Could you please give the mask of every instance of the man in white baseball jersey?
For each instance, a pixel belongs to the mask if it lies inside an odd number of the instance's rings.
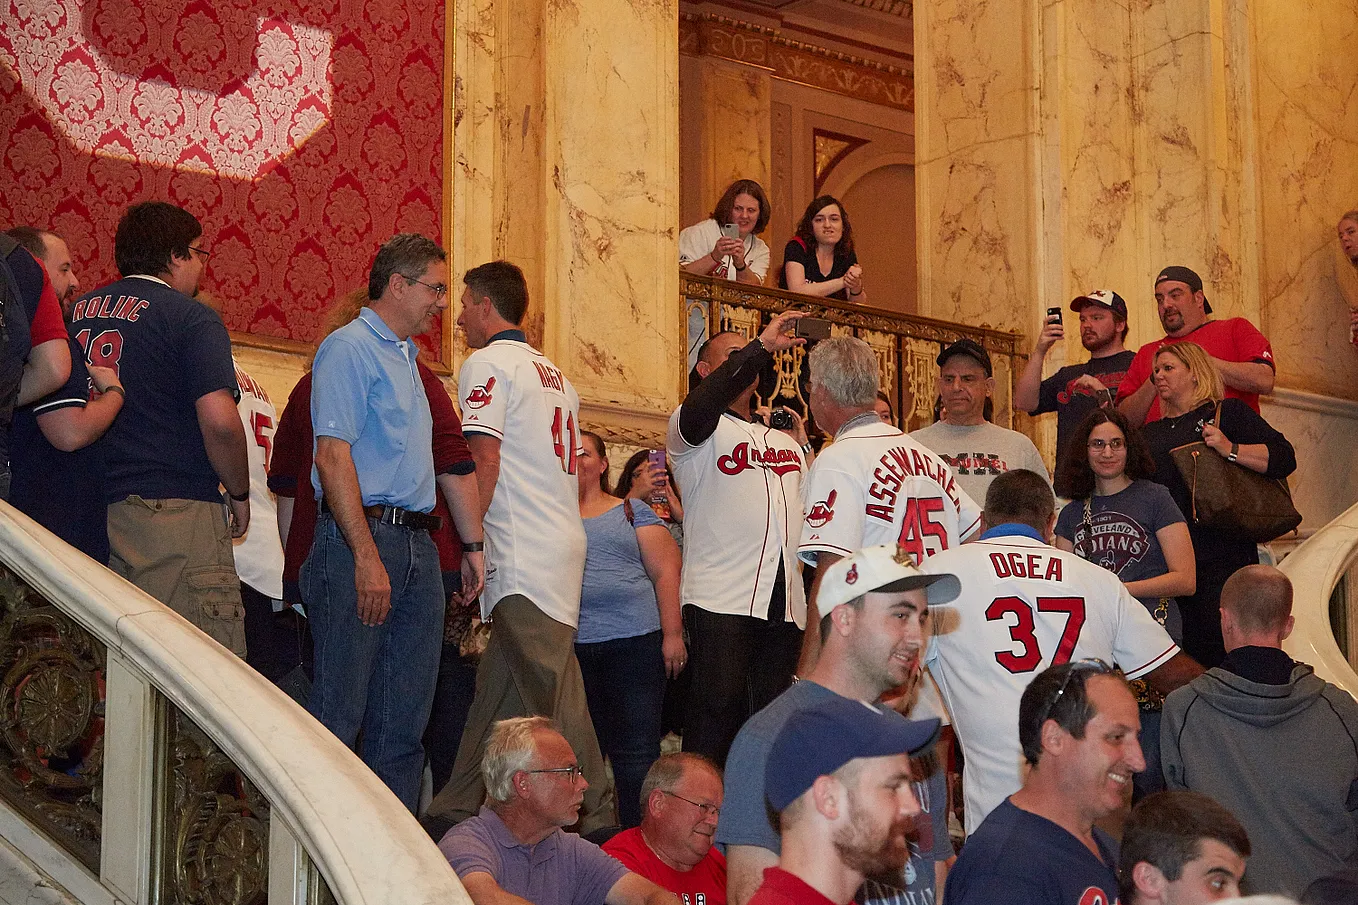
[[[810,353],[810,407],[818,426],[835,439],[813,463],[803,489],[804,519],[798,556],[816,571],[807,610],[809,624],[818,624],[820,615],[816,600],[820,581],[829,565],[868,545],[893,544],[921,559],[959,545],[980,526],[981,510],[959,485],[943,459],[879,418],[877,411],[878,359],[865,341],[851,337],[832,337],[819,342]],[[805,640],[798,674],[805,674],[814,663],[819,644]]]
[[[1031,678],[1048,667],[1090,657],[1116,663],[1130,680],[1145,676],[1155,690],[1165,694],[1202,673],[1112,573],[1051,545],[1055,498],[1044,476],[1020,468],[996,477],[987,493],[983,534],[978,541],[929,557],[922,565],[923,572],[956,574],[962,581],[962,593],[952,605],[931,610],[934,633],[925,659],[941,689],[965,755],[964,777],[966,829],[970,834],[993,809],[1022,786],[1017,718],[1019,702]]]
[[[772,354],[805,342],[789,334],[799,312],[787,312],[772,319],[756,341],[747,344],[741,335],[727,332],[711,337],[700,351],[696,370],[701,379],[670,419],[667,444],[677,482],[684,495],[684,550],[681,593],[690,639],[691,690],[686,710],[684,748],[722,764],[742,723],[790,685],[800,648],[805,604],[796,547],[801,519],[800,481],[805,464],[803,449],[787,434],[751,420],[751,404],[761,371],[770,365]]]
[[[580,446],[579,397],[572,385],[548,358],[528,344],[520,325],[528,307],[527,287],[521,270],[510,262],[494,261],[467,271],[458,322],[474,352],[461,367],[458,383],[465,435],[475,462],[484,520],[486,579],[481,601],[483,619],[492,623],[491,639],[478,667],[476,691],[450,780],[431,804],[425,826],[437,840],[452,824],[476,814],[486,795],[480,767],[494,723],[512,717],[537,715],[555,718],[576,754],[588,786],[579,825],[583,833],[614,823],[612,796],[595,732],[589,717],[579,665],[574,652],[586,542],[577,499],[576,462]]]

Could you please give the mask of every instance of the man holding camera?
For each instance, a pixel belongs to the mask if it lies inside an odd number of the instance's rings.
[[[1076,298],[1070,304],[1070,310],[1078,314],[1081,343],[1090,354],[1088,362],[1064,366],[1046,380],[1042,380],[1043,362],[1052,347],[1065,337],[1060,308],[1049,309],[1045,326],[1039,335],[1033,352],[1015,387],[1014,406],[1035,416],[1053,411],[1057,413],[1057,468],[1059,472],[1070,437],[1084,418],[1096,408],[1111,406],[1135,354],[1124,346],[1128,330],[1126,301],[1113,290],[1099,289]]]
[[[677,483],[683,492],[685,541],[681,594],[690,641],[689,669],[692,688],[686,715],[684,748],[722,764],[741,724],[789,686],[800,649],[805,603],[797,552],[802,516],[800,489],[808,451],[787,433],[751,420],[751,406],[761,373],[771,365],[773,354],[806,342],[791,333],[800,311],[776,315],[753,343],[733,331],[715,334],[701,347],[695,370],[700,380],[670,419],[667,444]]]

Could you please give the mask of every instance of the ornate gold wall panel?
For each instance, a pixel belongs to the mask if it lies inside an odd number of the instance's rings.
[[[92,871],[99,870],[102,814],[104,691],[105,648],[9,569],[0,565],[0,703],[0,796]]]
[[[901,110],[914,111],[914,74],[907,69],[880,63],[788,38],[773,29],[714,14],[682,14],[680,20],[680,53],[707,55],[769,70],[774,77]]]

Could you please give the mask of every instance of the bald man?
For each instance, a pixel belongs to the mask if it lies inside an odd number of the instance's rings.
[[[1258,565],[1241,569],[1228,580],[1221,595],[1221,619],[1227,656],[1222,664],[1169,695],[1164,706],[1161,742],[1164,771],[1169,788],[1205,793],[1232,811],[1246,827],[1254,850],[1244,878],[1243,888],[1249,893],[1283,893],[1297,898],[1316,879],[1336,873],[1358,857],[1358,704],[1345,691],[1316,677],[1311,666],[1291,660],[1281,648],[1293,627],[1291,582],[1274,567]]]

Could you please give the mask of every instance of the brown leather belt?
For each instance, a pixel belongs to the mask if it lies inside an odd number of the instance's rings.
[[[373,505],[362,507],[365,515],[382,523],[419,530],[437,531],[443,523],[441,517],[430,514],[393,506]],[[333,514],[327,503],[322,499],[320,509],[323,514]]]

